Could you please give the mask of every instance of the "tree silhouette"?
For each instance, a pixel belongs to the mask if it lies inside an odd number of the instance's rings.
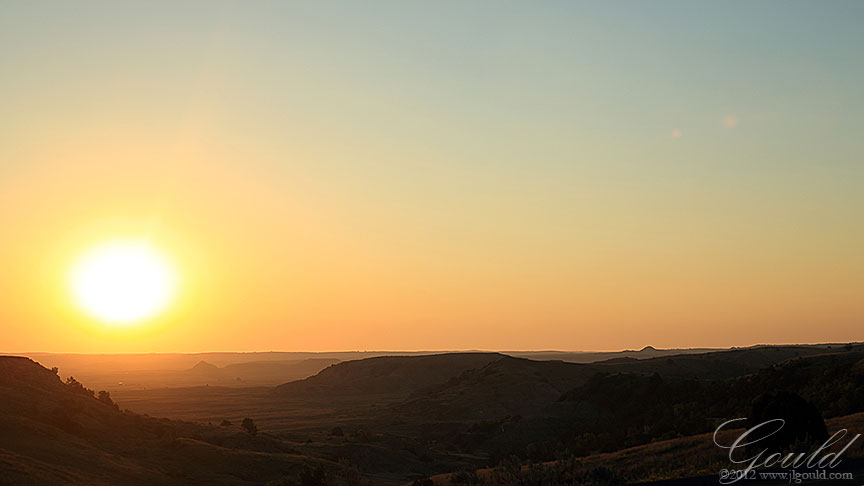
[[[256,425],[252,419],[247,417],[242,420],[241,427],[248,433],[253,437],[257,435],[258,429]]]
[[[753,427],[770,420],[781,419],[785,422],[781,430],[753,445],[761,450],[766,449],[771,453],[784,451],[798,445],[807,445],[817,442],[825,441],[829,436],[821,414],[815,406],[797,394],[789,391],[776,391],[760,395],[753,403],[748,426]]]
[[[119,410],[119,406],[111,399],[109,391],[102,390],[98,392],[98,396],[97,398],[99,401],[111,406],[118,410]]]
[[[66,383],[67,386],[71,387],[74,392],[94,397],[94,391],[85,387],[73,377],[71,376],[67,378]]]

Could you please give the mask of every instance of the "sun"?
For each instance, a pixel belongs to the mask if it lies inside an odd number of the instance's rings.
[[[177,290],[177,273],[170,261],[164,254],[145,240],[122,240],[108,242],[95,246],[83,254],[73,265],[69,273],[69,285],[72,296],[77,305],[88,314],[106,323],[116,325],[129,325],[157,315],[168,307],[174,298]]]

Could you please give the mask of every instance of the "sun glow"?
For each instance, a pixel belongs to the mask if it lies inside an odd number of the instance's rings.
[[[81,256],[69,272],[69,287],[75,302],[90,315],[106,323],[117,325],[129,325],[154,316],[167,308],[174,298],[177,290],[177,273],[169,260],[156,248],[146,241],[136,240],[106,242],[93,248]]]

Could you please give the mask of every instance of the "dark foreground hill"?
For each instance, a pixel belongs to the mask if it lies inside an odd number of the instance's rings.
[[[55,373],[26,358],[2,356],[0,363],[0,485],[147,485],[158,484],[257,485],[286,476],[296,476],[310,462],[335,470],[335,464],[299,455],[279,441],[261,435],[254,437],[235,428],[221,428],[155,418],[122,411],[104,394],[98,396],[75,381],[63,383]]]

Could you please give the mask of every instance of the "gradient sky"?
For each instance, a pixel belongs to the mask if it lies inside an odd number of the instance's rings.
[[[81,352],[384,349],[603,349],[747,345],[756,343],[864,340],[864,38],[862,2],[266,2],[55,2],[3,0],[0,11],[0,350]],[[183,274],[183,294],[171,312],[134,328],[114,329],[88,319],[71,305],[62,278],[74,256],[104,238],[146,235],[175,259]]]

